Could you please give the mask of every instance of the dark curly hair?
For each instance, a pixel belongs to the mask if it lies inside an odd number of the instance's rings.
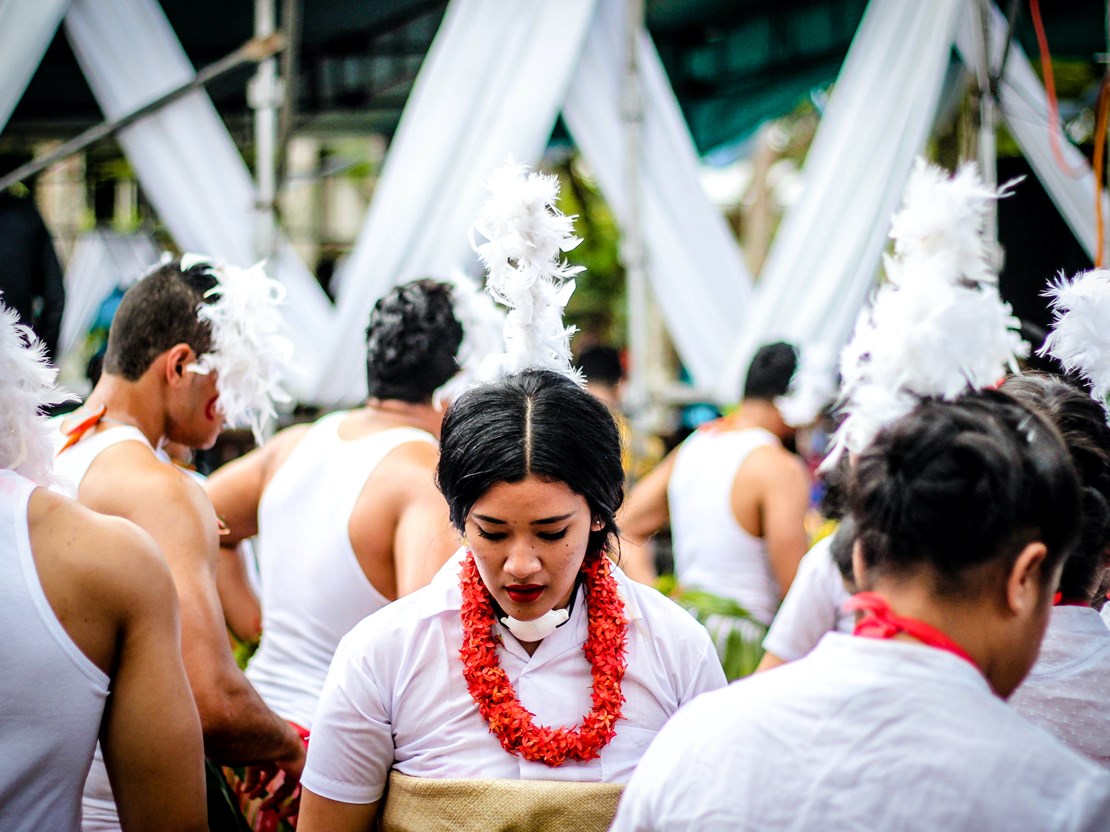
[[[934,591],[945,596],[980,591],[969,583],[969,570],[992,561],[1010,565],[1030,541],[1042,541],[1047,548],[1046,573],[1070,553],[1076,542],[1080,518],[1078,481],[1064,444],[1055,428],[1042,416],[997,390],[968,393],[953,402],[925,399],[910,414],[883,430],[860,456],[851,479],[849,501],[863,560],[869,575],[910,575],[927,566],[935,579]]]
[[[1060,581],[1059,590],[1066,598],[1093,601],[1097,595],[1105,563],[1107,545],[1110,541],[1110,431],[1103,408],[1083,389],[1062,377],[1038,372],[1029,372],[1008,378],[999,388],[1023,404],[1042,413],[1052,422],[1063,437],[1080,480],[1082,491],[1082,524],[1079,544],[1066,563]]]
[[[199,263],[183,270],[179,259],[155,267],[126,291],[111,322],[102,371],[136,382],[159,355],[179,343],[188,344],[198,356],[211,350],[211,332],[209,324],[198,319],[198,306],[213,301],[204,294],[218,283],[208,263]]]
[[[535,369],[524,371],[466,391],[448,408],[442,428],[436,483],[449,504],[451,521],[461,532],[471,507],[489,488],[500,482],[516,483],[533,474],[550,481],[561,482],[587,500],[592,516],[604,522],[601,530],[590,534],[587,558],[609,550],[617,538],[616,513],[624,498],[619,431],[607,407],[567,377],[552,371]]]
[[[434,392],[459,372],[456,356],[464,331],[454,315],[452,289],[446,284],[428,279],[420,279],[398,286],[377,301],[371,313],[367,330],[367,348],[366,359],[368,396],[375,399],[395,399],[411,403],[429,403]]]

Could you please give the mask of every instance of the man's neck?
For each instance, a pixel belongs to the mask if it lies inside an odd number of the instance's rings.
[[[159,447],[165,438],[165,416],[160,404],[161,398],[150,387],[152,382],[145,376],[133,382],[121,377],[104,373],[85,401],[84,409],[92,413],[105,408],[101,424],[105,428],[123,424],[132,426],[141,431],[153,447]]]
[[[737,411],[729,418],[730,426],[737,430],[742,430],[756,428],[766,430],[783,440],[786,427],[778,410],[771,402],[758,399],[745,399],[739,404]]]
[[[395,399],[372,399],[367,400],[362,409],[366,425],[375,429],[398,427],[410,427],[419,429],[439,438],[442,423],[443,413],[430,402],[424,403],[413,403]]]

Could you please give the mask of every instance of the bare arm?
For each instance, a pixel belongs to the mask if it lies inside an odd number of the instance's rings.
[[[240,547],[249,545],[249,541],[242,541],[238,547],[220,546],[217,574],[217,589],[226,624],[238,640],[250,643],[256,643],[261,635],[261,606],[247,573]]]
[[[171,573],[150,538],[134,529],[117,545],[116,559],[128,561],[117,573],[115,593],[123,620],[116,668],[101,727],[101,741],[107,770],[124,831],[145,829],[206,830],[202,730],[177,644],[180,638],[177,598]]]
[[[338,802],[318,795],[305,788],[302,793],[297,828],[299,832],[368,832],[377,814],[378,803],[364,804],[350,804]]]
[[[36,566],[44,591],[62,626],[85,655],[110,676],[110,691],[101,720],[100,739],[123,830],[164,828],[178,832],[207,830],[201,728],[179,650],[178,606],[171,574],[151,537],[126,520],[97,514],[73,501],[39,488],[33,495],[29,513]]]
[[[229,646],[216,585],[218,534],[215,514],[201,487],[183,474],[160,462],[136,443],[122,443],[101,454],[81,485],[83,502],[86,498],[86,485],[99,466],[110,464],[127,475],[93,480],[100,488],[99,501],[88,503],[92,507],[128,518],[150,533],[164,553],[173,578],[181,608],[182,654],[203,729],[206,755],[223,763],[275,763],[297,778],[305,760],[303,744],[294,730],[264,704],[237,666]],[[111,509],[101,509],[95,502],[109,503]],[[103,493],[107,484],[111,493]]]
[[[677,450],[671,452],[660,464],[639,481],[629,494],[618,515],[618,525],[624,538],[636,544],[641,544],[669,523],[669,508],[667,494],[667,489],[677,454]]]
[[[772,573],[779,587],[780,599],[784,597],[795,577],[799,563],[810,545],[805,527],[805,517],[809,507],[810,483],[809,476],[802,462],[784,449],[768,448],[760,456],[757,482],[758,486],[762,529]]]
[[[386,456],[371,475],[358,499],[349,524],[352,546],[361,563],[386,595],[391,588],[398,597],[427,585],[433,576],[459,546],[459,535],[450,524],[447,504],[434,484],[434,470],[438,457],[438,449],[429,443],[409,442],[397,447]]]

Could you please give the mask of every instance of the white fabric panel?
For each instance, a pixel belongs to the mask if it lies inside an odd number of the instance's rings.
[[[70,0],[0,0],[0,130],[1,132],[39,65],[44,54],[55,34]]]
[[[595,9],[596,0],[521,0],[508,8],[502,0],[453,0],[420,70],[393,141],[359,239],[343,267],[334,345],[315,399],[326,404],[352,404],[364,397],[364,331],[373,303],[392,286],[417,277],[443,275],[460,266],[476,269],[466,234],[484,199],[483,182],[511,154],[520,161],[535,163],[544,149],[564,97]]]
[[[1019,45],[1012,45],[999,92],[1002,115],[1007,127],[1033,169],[1085,251],[1094,260],[1097,243],[1097,231],[1095,223],[1095,176],[1084,155],[1061,133],[1059,143],[1068,171],[1061,167],[1052,151],[1049,138],[1047,94],[1042,83]],[[974,6],[968,4],[956,40],[956,46],[966,65],[974,67],[982,45],[975,36],[970,17]],[[993,66],[997,66],[1006,35],[1007,24],[1003,15],[992,5],[990,36]],[[1110,199],[1103,193],[1103,217],[1110,223]],[[1046,281],[1053,276],[1045,274]]]
[[[59,349],[63,353],[79,348],[102,301],[118,286],[127,286],[159,260],[159,250],[149,234],[120,234],[98,229],[82,236],[77,242],[65,273],[66,304],[62,322]]]
[[[707,200],[699,181],[695,148],[653,43],[645,33],[639,45],[638,60],[642,75],[644,113],[640,167],[641,211],[646,271],[677,349],[698,387],[711,390],[724,369],[727,348],[744,319],[751,297],[751,278],[741,258],[740,249],[719,211]],[[628,212],[621,116],[621,89],[627,37],[627,14],[623,0],[601,0],[564,106],[563,117],[617,217],[626,226]]]
[[[922,149],[933,122],[962,0],[909,3],[904,0],[872,0],[853,40],[803,169],[803,195],[783,220],[756,288],[748,317],[732,348],[717,394],[723,400],[735,399],[753,351],[761,344],[779,337],[802,345],[819,344],[838,351],[847,339],[875,277],[881,251],[915,155]]]
[[[200,89],[122,131],[117,137],[145,192],[182,250],[205,254],[245,268],[255,262],[253,215],[255,193],[248,169],[206,93]],[[119,117],[189,81],[195,72],[156,0],[74,0],[66,18],[66,31],[78,61],[106,117]],[[321,342],[334,314],[322,290],[285,240],[267,270],[285,285],[289,293],[286,315],[300,371],[287,381],[293,396],[306,399],[323,361]]]

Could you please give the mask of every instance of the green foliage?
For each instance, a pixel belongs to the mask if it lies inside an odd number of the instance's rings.
[[[577,156],[567,156],[554,167],[553,172],[561,180],[559,207],[566,215],[576,215],[575,234],[584,241],[566,255],[568,262],[585,267],[586,271],[578,282],[567,308],[567,321],[582,331],[608,343],[621,344],[625,330],[625,274],[620,255],[620,230],[617,222],[595,183],[584,169]]]
[[[764,653],[762,642],[768,628],[759,621],[746,609],[732,600],[705,591],[685,589],[679,585],[674,575],[664,575],[657,580],[656,587],[677,603],[692,612],[697,621],[707,628],[717,648],[726,677],[730,682],[749,675],[755,671]]]

